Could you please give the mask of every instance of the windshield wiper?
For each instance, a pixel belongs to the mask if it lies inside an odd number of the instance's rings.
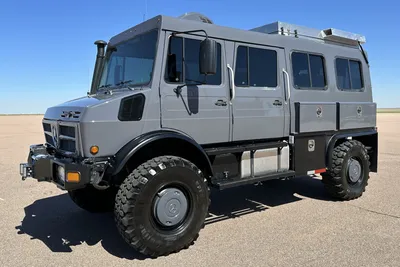
[[[132,82],[132,80],[125,80],[127,81],[122,81],[116,84],[116,86],[118,86]]]
[[[102,88],[110,87],[112,84],[105,84],[107,85],[103,85],[99,87],[99,89]]]

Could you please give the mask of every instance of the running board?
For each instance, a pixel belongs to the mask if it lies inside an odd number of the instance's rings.
[[[266,175],[253,177],[245,178],[241,178],[221,179],[215,180],[211,182],[212,186],[215,187],[220,190],[226,189],[249,184],[253,184],[259,182],[276,179],[294,177],[295,175],[295,171],[284,171],[286,172],[281,172],[273,173]]]
[[[285,147],[289,144],[287,142],[283,142],[279,141],[278,142],[274,142],[260,143],[244,145],[239,145],[223,147],[211,148],[206,148],[204,149],[207,155],[211,156],[214,155],[224,154],[231,153],[236,153],[246,151],[263,149],[274,148],[280,148]]]

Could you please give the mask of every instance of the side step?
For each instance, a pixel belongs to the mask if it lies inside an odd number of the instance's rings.
[[[258,176],[246,178],[240,178],[224,179],[216,180],[212,181],[212,185],[218,189],[221,190],[234,187],[250,184],[252,184],[263,181],[276,179],[290,177],[294,177],[295,175],[295,171],[284,171],[286,172],[281,172],[273,173],[261,176]]]
[[[274,148],[280,148],[285,147],[289,144],[288,143],[279,141],[277,142],[259,143],[247,145],[243,145],[231,146],[215,148],[206,148],[204,149],[207,155],[216,155],[228,153],[234,153],[246,151],[263,149]]]

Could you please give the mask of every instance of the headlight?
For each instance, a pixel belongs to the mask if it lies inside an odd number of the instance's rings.
[[[64,167],[60,166],[58,166],[57,171],[57,175],[60,180],[64,182],[65,182],[65,171]]]

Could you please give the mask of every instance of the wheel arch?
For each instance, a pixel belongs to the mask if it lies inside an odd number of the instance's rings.
[[[367,147],[370,158],[371,163],[370,170],[372,172],[377,172],[378,150],[378,134],[377,129],[355,132],[339,133],[332,136],[328,141],[326,153],[326,166],[331,166],[332,162],[332,153],[335,147],[339,144],[345,141],[350,138],[354,140],[360,141],[362,143]]]
[[[182,157],[192,162],[208,176],[212,176],[213,173],[210,160],[201,146],[191,137],[183,133],[173,130],[160,130],[147,133],[132,140],[118,151],[114,158],[114,165],[111,172],[111,176],[116,176],[126,167],[134,168],[150,158],[167,154]]]

